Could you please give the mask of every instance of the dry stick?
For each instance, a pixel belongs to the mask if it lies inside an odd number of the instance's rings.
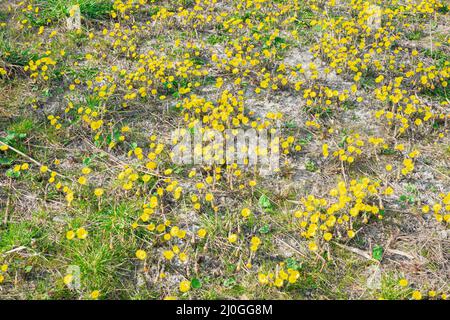
[[[341,162],[341,169],[344,180],[346,184],[348,184],[347,177],[346,173],[345,172],[344,162],[342,160]]]
[[[6,252],[1,255],[4,256],[5,256],[11,253],[18,252],[26,249],[28,248],[24,246],[20,246],[20,247],[15,248]]]
[[[431,166],[430,166],[424,162],[420,160],[416,160],[420,163],[426,166],[432,170],[440,174],[450,180],[450,176],[447,175],[440,171],[435,168],[434,168]]]
[[[379,263],[379,261],[373,258],[366,252],[362,250],[344,245],[337,242],[332,242],[339,247],[347,250],[351,252],[361,256],[371,261]]]
[[[8,221],[9,210],[11,194],[12,180],[10,177],[9,180],[8,193],[6,205],[5,214],[3,222],[4,225],[6,225]]]
[[[87,139],[84,139],[85,142],[90,145],[90,147],[98,152],[101,152],[105,154],[113,161],[123,166],[127,165],[128,164],[118,158],[112,154],[104,150],[99,148],[93,144]],[[167,176],[164,176],[157,173],[153,171],[150,171],[146,168],[141,165],[138,165],[138,169],[142,172],[143,172],[149,175],[163,179],[167,178]]]
[[[43,166],[43,164],[34,159],[20,151],[1,141],[0,142],[0,146],[2,145],[13,151],[23,157],[26,158],[37,165],[41,167]],[[55,172],[57,176],[67,179],[71,180],[71,179],[53,170],[51,171],[54,172]]]
[[[407,258],[411,260],[415,259],[414,258],[413,256],[405,252],[399,250],[393,249],[386,249],[386,252],[394,255],[399,255]]]

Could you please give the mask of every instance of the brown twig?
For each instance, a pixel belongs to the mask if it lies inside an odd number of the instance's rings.
[[[22,152],[7,144],[1,141],[0,142],[0,146],[2,145],[8,147],[8,149],[9,149],[21,156],[27,159],[40,167],[41,167],[44,165],[31,157]],[[53,170],[51,171],[54,172],[55,172],[57,176],[67,179],[71,180],[71,179]]]

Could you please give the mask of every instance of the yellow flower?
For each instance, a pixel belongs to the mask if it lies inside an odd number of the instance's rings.
[[[81,185],[85,185],[87,182],[87,178],[85,176],[81,176],[78,180],[78,183]]]
[[[0,269],[2,272],[7,272],[8,268],[8,265],[7,264],[3,264]]]
[[[172,250],[167,250],[163,252],[163,256],[168,260],[172,260],[174,258],[175,254]]]
[[[328,146],[327,144],[323,144],[322,149],[323,156],[326,158],[329,156]]]
[[[356,234],[355,233],[353,230],[348,230],[347,234],[349,238],[354,238]]]
[[[147,253],[143,250],[137,250],[136,253],[136,257],[140,260],[145,260],[147,256]]]
[[[96,300],[97,299],[98,299],[100,295],[100,291],[99,290],[96,290],[92,291],[90,295],[92,299]]]
[[[312,251],[317,251],[318,247],[316,243],[314,242],[310,242],[308,245],[309,250]]]
[[[275,286],[280,288],[281,287],[282,287],[284,283],[283,279],[279,278],[276,278],[274,282],[274,284]]]
[[[188,257],[187,257],[186,253],[182,252],[184,253],[180,253],[179,258],[181,262],[186,262]]]
[[[85,228],[79,228],[78,230],[77,228],[76,234],[79,239],[86,239],[88,234],[88,233]]]
[[[243,208],[245,209],[242,209],[241,214],[244,218],[248,218],[246,217],[250,216],[251,212],[251,210],[247,208]]]
[[[69,285],[73,280],[73,275],[71,274],[66,275],[63,279],[63,281],[65,285]]]
[[[179,230],[180,229],[176,226],[175,226],[173,227],[172,227],[170,231],[170,235],[174,237],[178,234]]]
[[[101,120],[97,120],[99,121],[95,121],[91,122],[91,126],[90,124],[92,130],[95,131],[99,129],[103,124],[103,121]]]
[[[416,292],[415,290],[412,294],[412,298],[415,300],[420,300],[422,299],[422,295],[421,292],[416,290]]]
[[[252,245],[257,246],[259,246],[261,243],[261,239],[259,237],[253,236],[255,237],[252,237],[251,241]]]
[[[82,173],[85,175],[87,175],[91,173],[93,171],[90,169],[91,168],[85,167],[82,169]]]
[[[376,84],[377,83],[379,83],[383,81],[384,80],[384,76],[382,75],[381,75],[379,76],[375,79]]]
[[[265,274],[259,273],[258,276],[258,281],[262,284],[268,284],[269,282],[268,278]]]
[[[69,204],[70,205],[74,198],[74,194],[71,192],[70,192],[66,195],[66,199]]]
[[[185,238],[186,234],[186,231],[184,230],[180,230],[178,231],[176,236],[181,239]]]
[[[72,230],[71,230],[66,233],[66,237],[69,241],[70,240],[74,239],[75,235],[75,232]]]
[[[398,144],[400,145],[395,146],[395,150],[402,151],[404,151],[405,148],[403,144]]]
[[[200,238],[204,238],[206,236],[207,232],[205,229],[202,229],[198,230],[197,234]]]
[[[408,285],[408,281],[406,279],[402,279],[399,281],[399,285],[403,287],[406,287]]]
[[[228,238],[228,241],[231,243],[235,243],[237,241],[238,237],[236,234],[230,234]]]
[[[94,191],[95,196],[100,197],[104,194],[104,190],[101,188],[96,188]]]
[[[189,291],[191,287],[191,282],[189,281],[182,281],[179,286],[179,290],[184,293]]]
[[[389,187],[387,189],[386,187],[385,194],[389,196],[393,194],[394,192],[393,188]]]

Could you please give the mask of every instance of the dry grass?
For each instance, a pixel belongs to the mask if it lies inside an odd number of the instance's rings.
[[[448,82],[449,60],[448,7],[437,1],[411,1],[412,7],[392,13],[389,8],[401,8],[391,0],[378,3],[385,10],[381,29],[367,31],[370,19],[354,18],[368,11],[361,3],[351,10],[349,1],[269,1],[242,7],[247,1],[140,1],[130,1],[138,7],[128,6],[126,1],[81,1],[81,30],[67,30],[66,20],[70,13],[70,4],[59,0],[0,3],[0,73],[0,137],[0,166],[0,267],[0,294],[3,299],[178,299],[409,299],[414,298],[445,299],[449,288],[450,208],[450,152]],[[282,137],[293,141],[282,147],[281,172],[262,177],[252,168],[220,165],[178,166],[170,160],[171,133],[199,120],[206,127],[249,128],[251,123],[276,129]],[[331,28],[329,22],[338,17],[351,22],[356,31],[340,23]],[[80,287],[74,277],[71,265],[80,268]],[[246,219],[241,213],[245,207],[252,212]],[[366,206],[352,215],[360,202]],[[275,113],[283,114],[279,121],[272,118]],[[156,151],[158,143],[165,147],[160,153]],[[332,215],[338,222],[326,224]],[[286,280],[283,270],[293,277]],[[416,109],[406,113],[409,104]],[[332,204],[343,204],[337,211]],[[168,250],[175,258],[167,259]],[[408,279],[406,287],[399,280]]]

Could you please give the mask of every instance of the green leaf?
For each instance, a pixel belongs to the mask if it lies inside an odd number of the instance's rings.
[[[285,125],[286,128],[294,129],[298,127],[297,126],[295,122],[293,121],[288,121],[290,122],[286,122]]]
[[[346,141],[348,137],[347,135],[344,135],[338,145],[339,147],[344,148],[346,144]]]
[[[233,278],[227,278],[229,279],[225,279],[224,282],[224,286],[226,287],[230,287],[236,284],[236,280]]]
[[[378,245],[374,247],[372,251],[372,257],[376,260],[381,261],[383,255],[383,251],[384,251],[382,246],[380,246]]]
[[[18,178],[20,175],[20,171],[15,172],[14,170],[10,169],[6,171],[6,176],[12,178]]]
[[[263,234],[267,234],[270,230],[270,227],[267,225],[265,225],[259,229],[259,232]]]
[[[174,169],[174,173],[176,174],[180,174],[185,170],[181,167],[177,167]]]
[[[1,157],[0,160],[0,165],[4,165],[8,166],[12,164],[13,162],[13,160],[9,158],[5,158]]]
[[[305,137],[307,138],[302,139],[299,141],[300,145],[304,146],[311,142],[313,137],[311,134],[309,134]]]
[[[387,149],[383,149],[381,152],[381,154],[386,155],[393,155],[397,152],[394,149],[390,148],[385,148]]]
[[[11,144],[15,139],[17,134],[8,132],[8,135],[6,137],[2,138],[0,138],[0,142],[1,141],[7,144]]]
[[[192,288],[197,289],[201,288],[202,284],[200,280],[196,278],[195,278],[191,280],[191,284]]]
[[[259,200],[259,203],[261,207],[265,209],[273,207],[272,206],[272,205],[269,199],[266,195],[262,195]]]
[[[286,265],[288,269],[291,269],[296,270],[300,269],[300,265],[296,259],[292,258],[288,258],[286,261]]]
[[[88,157],[83,159],[83,163],[86,167],[87,166],[91,163],[92,159],[93,158]]]
[[[114,129],[113,136],[114,140],[117,140],[115,141],[119,140],[120,136],[121,136],[121,132],[120,131],[116,129],[115,131]]]

